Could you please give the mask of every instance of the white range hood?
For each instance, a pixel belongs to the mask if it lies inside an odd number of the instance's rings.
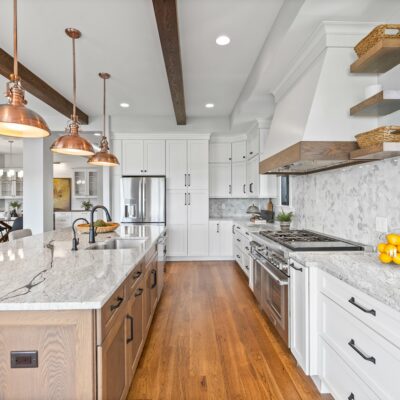
[[[356,23],[324,22],[317,29],[305,48],[301,49],[295,63],[283,80],[274,91],[277,104],[264,150],[265,158],[260,164],[260,173],[310,173],[350,163],[349,152],[357,148],[354,135],[375,128],[378,120],[370,117],[351,117],[349,111],[352,106],[363,100],[366,87],[377,83],[377,75],[349,74],[350,66],[356,57],[353,46],[374,27],[376,23]]]

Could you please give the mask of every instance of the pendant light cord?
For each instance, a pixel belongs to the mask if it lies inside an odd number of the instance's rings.
[[[106,137],[106,79],[103,79],[103,137],[107,138]]]
[[[73,119],[75,122],[76,118],[76,63],[75,44],[75,38],[72,38],[73,52]]]
[[[16,81],[19,80],[18,73],[18,52],[17,23],[17,0],[14,0],[13,2],[14,14],[13,18],[14,28],[14,36],[14,58],[13,62],[14,62],[13,68],[14,72],[14,79],[12,80]]]

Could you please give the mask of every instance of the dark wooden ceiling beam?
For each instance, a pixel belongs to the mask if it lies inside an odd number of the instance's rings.
[[[169,83],[170,91],[176,119],[177,125],[186,125],[186,116],[183,81],[181,57],[180,50],[176,0],[153,0],[153,4],[164,60]]]
[[[40,78],[19,62],[19,74],[22,80],[22,83],[25,90],[51,107],[67,117],[70,118],[73,106],[71,102],[64,97]],[[9,79],[10,74],[13,72],[13,57],[0,48],[0,74]],[[77,108],[77,115],[80,123],[84,125],[89,124],[89,117],[81,110]]]

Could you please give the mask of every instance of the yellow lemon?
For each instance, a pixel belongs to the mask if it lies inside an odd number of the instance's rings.
[[[379,258],[381,262],[386,264],[391,262],[392,261],[392,257],[391,257],[385,253],[383,253],[379,255]]]
[[[393,262],[399,265],[400,265],[400,254],[397,254],[397,255],[393,257]]]
[[[396,255],[397,253],[397,246],[396,246],[392,244],[387,244],[385,247],[384,253],[392,257]]]
[[[389,243],[393,245],[400,245],[400,235],[394,234],[389,234],[386,236],[388,243]]]
[[[377,247],[378,251],[381,253],[385,252],[385,249],[387,244],[385,243],[379,243]]]

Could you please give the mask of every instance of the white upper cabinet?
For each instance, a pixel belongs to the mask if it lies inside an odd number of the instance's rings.
[[[231,197],[232,190],[231,175],[231,163],[219,164],[215,163],[210,165],[210,178],[209,189],[211,198],[224,198]]]
[[[249,160],[258,155],[259,153],[259,136],[258,129],[249,133],[247,139],[247,159]]]
[[[208,190],[208,157],[209,145],[207,140],[188,140],[187,144],[188,152],[187,180],[187,184],[190,189],[201,189]]]
[[[143,156],[143,140],[124,140],[122,146],[122,175],[142,175],[144,167],[143,166],[144,157]]]
[[[143,172],[147,175],[165,175],[165,169],[166,171],[165,162],[165,140],[145,140],[143,145],[144,151],[144,170]]]
[[[210,163],[225,163],[230,162],[232,157],[231,150],[231,143],[210,143]]]
[[[98,196],[98,171],[95,169],[75,169],[74,172],[74,195],[76,198],[91,197],[93,198]]]
[[[244,139],[243,141],[233,142],[232,145],[232,162],[241,162],[246,160],[246,142]]]
[[[167,140],[166,145],[167,162],[166,163],[167,189],[186,189],[187,175],[187,140]]]
[[[122,144],[122,175],[165,175],[165,140],[124,140]]]
[[[277,177],[274,175],[259,175],[259,156],[253,158],[247,162],[247,179],[248,197],[260,198],[277,198]]]
[[[232,164],[232,198],[242,198],[247,197],[248,189],[246,178],[246,162],[240,162]]]

